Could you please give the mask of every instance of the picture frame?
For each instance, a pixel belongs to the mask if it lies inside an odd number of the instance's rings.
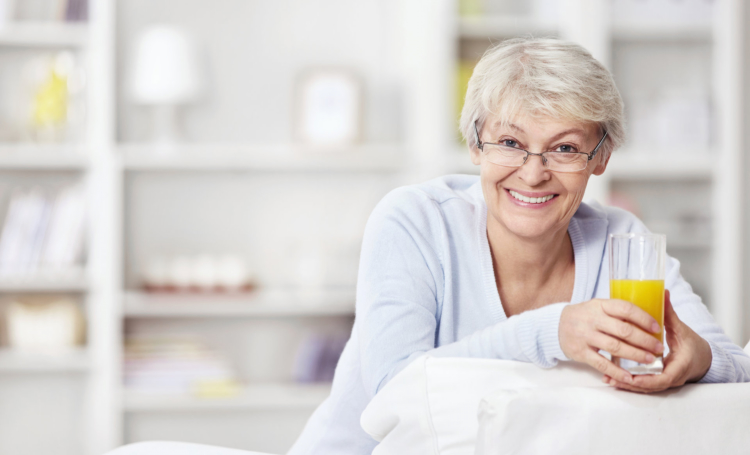
[[[298,80],[295,111],[295,136],[299,141],[309,145],[322,146],[340,146],[353,144],[361,141],[362,131],[362,82],[353,72],[345,69],[328,68],[303,71]]]

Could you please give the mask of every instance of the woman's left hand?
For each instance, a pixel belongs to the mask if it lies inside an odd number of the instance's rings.
[[[670,350],[669,354],[665,359],[663,372],[658,375],[634,375],[632,384],[623,383],[605,375],[602,381],[615,387],[641,393],[653,393],[680,386],[688,382],[695,382],[701,379],[709,370],[712,360],[712,354],[708,342],[701,337],[679,319],[671,304],[669,290],[665,294],[665,328],[668,346]]]

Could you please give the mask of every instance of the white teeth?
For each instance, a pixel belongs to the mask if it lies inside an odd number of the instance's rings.
[[[541,197],[533,198],[527,197],[520,194],[510,189],[509,192],[514,198],[524,202],[531,203],[540,203],[547,202],[555,196],[552,194]]]

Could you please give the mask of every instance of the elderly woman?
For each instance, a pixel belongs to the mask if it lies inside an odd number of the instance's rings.
[[[652,334],[660,330],[656,320],[630,302],[610,299],[605,247],[609,233],[648,231],[636,217],[623,210],[581,203],[590,176],[605,173],[610,154],[624,142],[622,100],[609,72],[581,46],[556,40],[516,39],[500,43],[483,56],[470,80],[460,125],[474,164],[480,165],[480,177],[453,175],[391,191],[374,210],[365,230],[357,291],[356,318],[352,334],[336,370],[331,396],[314,414],[290,454],[369,454],[376,444],[359,426],[360,414],[374,395],[405,366],[420,355],[494,358],[530,362],[547,369],[560,361],[584,362],[602,373],[605,383],[634,392],[654,392],[692,382],[737,382],[750,380],[750,358],[725,335],[680,273],[678,260],[667,259],[665,321],[669,350],[663,374],[632,376],[600,354],[600,350],[647,364],[665,348]]]

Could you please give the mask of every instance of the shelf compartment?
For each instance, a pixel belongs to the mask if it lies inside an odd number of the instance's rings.
[[[73,292],[80,293],[85,292],[89,289],[87,278],[83,272],[79,272],[62,275],[37,274],[18,276],[4,276],[0,277],[0,293],[44,293],[67,292]]]
[[[460,36],[464,38],[485,38],[489,37],[506,38],[522,35],[548,36],[557,35],[559,27],[557,23],[553,21],[544,21],[528,16],[480,16],[478,17],[464,17],[459,19],[458,28]]]
[[[47,22],[14,22],[6,25],[0,29],[0,46],[27,47],[49,47],[53,48],[66,47],[82,47],[87,45],[89,29],[86,24]]]
[[[61,170],[82,171],[88,167],[88,159],[85,147],[72,145],[48,145],[26,144],[1,144],[0,149],[0,170]]]
[[[677,42],[681,43],[690,42],[710,42],[712,39],[712,28],[710,23],[702,24],[661,24],[637,23],[616,23],[613,25],[612,34],[614,40],[625,42]]]
[[[0,372],[86,372],[90,367],[90,362],[86,349],[79,349],[57,353],[38,353],[24,352],[6,348],[0,350]]]
[[[320,147],[290,144],[255,145],[249,146],[242,145],[204,144],[179,145],[169,148],[161,148],[157,145],[132,144],[120,146],[124,168],[131,171],[263,171],[286,172],[311,171],[330,172],[397,172],[403,170],[406,161],[403,146],[395,144],[374,144],[343,147]]]
[[[314,409],[329,396],[331,388],[330,383],[313,384],[270,383],[266,384],[253,384],[245,386],[239,394],[233,397],[211,398],[204,398],[187,395],[152,394],[125,390],[123,400],[124,410],[128,412],[170,412],[179,411],[274,410]]]
[[[708,153],[686,152],[681,154],[677,152],[634,153],[628,150],[621,150],[613,152],[605,174],[612,178],[665,180],[684,179],[712,179],[716,161],[720,155],[715,150]]]
[[[354,315],[355,290],[345,290],[306,292],[265,290],[242,294],[181,294],[126,292],[124,300],[124,316],[132,318],[185,318],[266,317],[344,316]]]

